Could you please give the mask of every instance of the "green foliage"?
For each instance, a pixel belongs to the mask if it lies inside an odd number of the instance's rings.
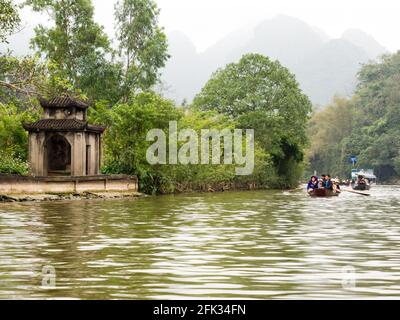
[[[315,170],[320,174],[324,173],[336,176],[348,176],[350,172],[349,158],[352,154],[344,148],[342,143],[348,138],[356,124],[355,119],[356,115],[355,104],[357,103],[356,98],[350,100],[343,98],[335,97],[332,103],[322,111],[314,113],[308,124],[307,132],[310,138],[310,144],[307,150],[307,156],[310,174]]]
[[[42,80],[43,70],[42,64],[38,60],[36,57],[29,57],[17,58],[10,55],[10,53],[5,54],[0,54],[0,97],[4,103],[4,101],[12,100],[16,101],[15,96],[16,93],[21,94],[28,97],[35,94],[38,90],[35,90],[39,87]]]
[[[305,126],[311,108],[311,104],[307,97],[300,90],[294,76],[277,62],[273,62],[268,58],[258,54],[248,54],[243,56],[239,62],[230,64],[223,69],[218,70],[207,83],[200,93],[195,97],[193,105],[202,110],[215,110],[236,119],[239,127],[254,129],[257,143],[268,153],[272,155],[278,174],[282,176],[284,181],[291,181],[293,170],[289,167],[293,164],[296,168],[303,160],[303,149],[307,141]]]
[[[124,71],[123,98],[128,99],[129,95],[139,89],[144,90],[148,89],[153,86],[157,82],[159,75],[159,69],[163,67],[168,58],[167,50],[168,48],[166,36],[163,31],[158,25],[159,10],[154,0],[120,0],[115,7],[115,17],[117,25],[117,39],[119,42],[120,55],[124,63],[125,73]]]
[[[400,135],[400,129],[399,125],[400,117],[400,53],[385,56],[379,61],[364,66],[359,74],[360,83],[356,94],[360,97],[357,107],[357,120],[359,127],[352,134],[347,142],[346,146],[349,152],[357,152],[360,159],[360,166],[368,166],[374,168],[378,176],[383,180],[387,180],[400,176],[398,161],[400,154],[400,142],[398,138]]]
[[[108,129],[104,137],[105,149],[104,173],[121,173],[138,175],[142,191],[149,193],[165,193],[189,191],[201,189],[208,190],[206,186],[254,183],[271,187],[276,178],[270,155],[265,153],[260,147],[256,145],[255,156],[256,160],[254,174],[251,176],[237,177],[235,171],[236,165],[203,165],[199,164],[181,165],[149,165],[146,158],[146,152],[152,143],[146,141],[146,135],[149,130],[157,128],[163,130],[167,135],[169,128],[169,121],[178,121],[178,130],[190,128],[196,131],[199,138],[202,129],[236,129],[236,123],[228,117],[213,111],[201,111],[188,109],[184,110],[176,108],[170,101],[165,100],[153,93],[142,93],[132,98],[129,102],[116,105],[110,110],[106,104],[100,103],[91,112],[90,117],[91,121],[108,124]],[[178,142],[178,149],[182,146],[184,142]]]
[[[260,146],[255,146],[255,168],[252,176],[236,176],[236,164],[228,165],[224,164],[214,165],[185,165],[171,166],[173,175],[169,176],[170,181],[172,181],[169,192],[173,192],[180,188],[184,190],[190,186],[195,189],[202,185],[210,185],[238,183],[239,185],[249,183],[257,183],[260,185],[267,181],[262,179],[264,173],[268,173],[270,178],[273,171],[269,155],[264,153]],[[212,129],[220,131],[227,129],[233,130],[237,128],[237,123],[226,115],[213,111],[201,111],[194,109],[186,109],[185,113],[178,123],[178,129],[180,130],[189,128],[196,131],[198,137],[201,137],[201,131],[205,129]],[[178,149],[182,146],[183,142],[179,142]],[[224,144],[221,143],[222,153],[224,150]]]
[[[38,104],[37,97],[41,96],[49,98],[60,95],[65,93],[86,100],[87,96],[79,89],[75,88],[72,82],[66,78],[64,73],[56,63],[49,61],[41,61],[38,56],[14,57],[8,53],[4,55],[0,55],[0,97],[3,102],[17,105],[19,109],[24,110],[28,107],[40,109]]]
[[[133,174],[138,175],[142,191],[149,193],[164,193],[197,190],[207,190],[215,186],[220,190],[233,185],[246,186],[282,187],[295,186],[302,171],[303,151],[306,142],[305,125],[311,108],[308,98],[302,94],[294,77],[287,69],[263,56],[255,54],[247,54],[238,62],[216,72],[196,98],[193,107],[184,102],[182,108],[150,91],[159,79],[159,71],[168,59],[166,36],[158,24],[159,11],[154,0],[122,0],[115,6],[115,14],[119,51],[114,53],[102,27],[93,21],[93,6],[91,0],[26,0],[25,4],[35,11],[48,14],[53,22],[50,27],[39,25],[31,42],[37,53],[32,57],[16,58],[8,54],[0,56],[0,123],[0,172],[27,174],[27,134],[22,127],[22,122],[33,122],[38,116],[36,95],[51,97],[66,93],[94,103],[95,107],[90,109],[89,121],[108,126],[103,141],[103,172]],[[178,129],[192,128],[200,135],[202,129],[255,129],[255,166],[253,174],[248,176],[236,176],[237,165],[151,165],[147,162],[146,153],[152,142],[146,141],[147,131],[156,128],[168,132],[170,121],[178,121]],[[179,142],[178,147],[185,142]]]
[[[27,0],[26,4],[31,6],[34,11],[51,13],[50,15],[54,20],[55,25],[52,27],[46,27],[40,24],[36,29],[36,35],[32,40],[32,46],[47,58],[55,62],[69,75],[71,79],[77,79],[80,72],[79,67],[86,61],[80,61],[95,54],[100,55],[105,52],[109,52],[109,41],[102,28],[93,21],[94,8],[90,0]]]
[[[185,165],[179,164],[177,165],[169,165],[162,168],[163,183],[160,187],[161,192],[166,193],[184,191],[190,191],[198,188],[203,185],[211,185],[219,183],[228,183],[234,179],[235,175],[234,165],[209,165],[193,164]],[[178,120],[178,130],[189,129],[196,131],[198,138],[202,129],[212,129],[221,130],[225,128],[234,128],[234,123],[222,115],[212,112],[198,112],[191,110],[186,110],[184,114],[180,112],[180,116]],[[185,143],[183,142],[178,142],[178,149]]]
[[[102,27],[93,21],[94,10],[91,0],[28,0],[24,3],[30,6],[34,11],[47,13],[53,20],[55,26],[49,27],[39,25],[35,30],[36,35],[31,41],[32,45],[40,55],[48,59],[53,66],[57,66],[57,73],[59,77],[71,83],[74,88],[82,90],[92,99],[107,99],[111,102],[118,101],[118,88],[120,80],[120,65],[107,60],[106,56],[112,53],[109,40]]]
[[[10,174],[27,175],[29,171],[29,166],[27,161],[22,159],[15,155],[2,151],[0,151],[0,174]]]
[[[0,0],[0,43],[7,42],[7,37],[13,33],[20,24],[20,19],[17,7],[12,0]]]
[[[27,155],[28,145],[27,132],[23,129],[22,124],[25,122],[33,121],[37,117],[36,113],[29,110],[19,112],[16,106],[12,104],[6,105],[0,103],[0,173],[13,174],[28,174]]]
[[[237,107],[222,109],[226,106],[216,102],[221,96],[218,90],[225,90],[226,80],[222,84],[214,78],[225,77],[224,71],[220,71],[206,86],[195,102],[196,108],[177,108],[171,103],[152,93],[143,93],[133,96],[125,103],[120,103],[109,109],[105,103],[98,103],[96,109],[92,110],[90,118],[95,122],[107,124],[108,128],[105,137],[105,154],[104,173],[115,173],[137,174],[143,191],[150,193],[165,193],[203,189],[207,190],[208,186],[237,184],[241,185],[254,184],[267,187],[276,186],[282,187],[295,186],[302,171],[302,148],[306,141],[304,126],[310,106],[308,99],[300,92],[296,82],[286,69],[264,57],[256,55],[247,55],[240,62],[241,77],[233,74],[234,79],[229,85],[233,90],[227,94],[233,103],[237,103]],[[216,129],[255,128],[257,139],[255,149],[255,169],[251,176],[236,176],[235,165],[194,165],[149,165],[146,159],[146,152],[151,143],[146,141],[146,135],[149,130],[156,128],[168,133],[169,121],[178,120],[178,130],[189,128],[196,131],[199,137],[202,129]],[[254,101],[254,107],[246,111],[243,107],[242,100]],[[281,99],[272,96],[277,92],[282,95]],[[236,69],[235,64],[227,67],[230,74],[230,68]],[[203,107],[208,103],[217,107]],[[255,71],[263,68],[260,75]],[[241,86],[249,85],[244,90]],[[180,141],[178,148],[184,143]]]
[[[257,54],[247,54],[242,57],[238,63],[232,63],[214,73],[203,89],[196,97],[193,104],[205,110],[216,110],[220,112],[231,116],[237,118],[242,115],[252,112],[260,111],[273,114],[278,111],[280,116],[289,118],[289,113],[295,113],[291,118],[295,118],[296,113],[303,114],[307,115],[310,110],[310,106],[307,97],[302,94],[293,75],[277,61],[273,62],[267,57]]]
[[[24,160],[26,160],[27,155],[28,143],[27,139],[28,135],[21,124],[33,121],[38,118],[38,114],[32,110],[18,111],[17,107],[11,104],[7,105],[0,103],[0,150],[5,151],[9,154],[15,155]]]
[[[159,185],[160,177],[158,173],[161,169],[156,166],[154,168],[146,161],[146,152],[151,143],[146,141],[146,136],[148,131],[155,128],[168,130],[169,121],[180,119],[181,114],[170,101],[165,100],[158,96],[152,93],[142,93],[133,97],[126,103],[117,104],[110,109],[103,103],[99,103],[94,110],[91,111],[90,118],[94,122],[107,124],[109,126],[104,138],[105,148],[104,173],[116,173],[137,174],[140,178],[142,189],[155,188]]]
[[[354,97],[351,101],[336,102],[333,106],[315,115],[310,124],[310,133],[317,133],[317,136],[313,135],[311,139],[313,142],[309,151],[310,169],[329,170],[334,174],[349,176],[350,166],[348,162],[350,155],[357,155],[359,160],[358,167],[373,168],[381,180],[389,180],[400,176],[399,164],[400,152],[400,129],[399,125],[400,121],[400,53],[391,55],[385,56],[379,61],[364,65],[359,74],[360,82]],[[318,135],[324,136],[323,140]]]
[[[43,12],[49,15],[53,21],[53,26],[49,27],[40,24],[35,30],[35,36],[31,41],[32,47],[36,49],[38,54],[46,59],[49,66],[47,76],[49,80],[57,83],[61,88],[73,95],[82,93],[91,101],[107,101],[110,106],[122,100],[126,102],[131,95],[148,89],[158,82],[159,74],[159,69],[163,67],[168,58],[167,49],[167,39],[162,29],[158,25],[159,10],[153,0],[124,0],[115,6],[115,16],[117,28],[117,39],[119,43],[119,55],[111,48],[109,39],[99,24],[95,23],[93,18],[94,10],[91,0],[26,0],[24,4],[30,6],[35,12]]]

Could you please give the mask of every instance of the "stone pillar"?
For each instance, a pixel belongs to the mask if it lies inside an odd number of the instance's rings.
[[[37,144],[38,148],[37,157],[37,175],[40,176],[46,176],[48,175],[47,168],[47,162],[46,141],[46,134],[45,132],[41,132],[37,134]]]
[[[95,136],[95,148],[94,152],[95,156],[95,175],[101,174],[100,173],[100,164],[101,159],[100,152],[100,136],[101,135],[97,134]]]
[[[89,175],[94,176],[92,175],[96,175],[98,170],[96,169],[97,165],[97,161],[96,156],[97,152],[96,139],[96,134],[92,133],[91,132],[88,136],[87,145],[90,145],[90,155],[89,162],[90,160],[89,169]]]
[[[38,147],[39,147],[37,143],[37,134],[35,133],[30,133],[29,136],[29,157],[30,169],[30,173],[35,176],[38,176],[38,165],[37,161]]]
[[[45,151],[46,146],[45,144],[46,136],[44,132],[37,133],[29,133],[29,153],[30,173],[35,176],[47,176],[47,159],[44,159],[47,155]]]
[[[74,145],[72,149],[72,159],[71,174],[74,176],[84,176],[85,174],[86,158],[86,143],[85,134],[80,132],[76,132],[74,136]]]

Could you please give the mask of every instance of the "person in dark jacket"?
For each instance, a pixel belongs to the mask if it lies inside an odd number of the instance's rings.
[[[314,190],[319,188],[319,186],[318,177],[314,176],[313,175],[307,185],[307,192],[309,192],[309,193],[314,191]]]
[[[331,176],[330,175],[326,175],[325,179],[325,183],[324,188],[328,190],[333,191],[333,183],[331,179]]]

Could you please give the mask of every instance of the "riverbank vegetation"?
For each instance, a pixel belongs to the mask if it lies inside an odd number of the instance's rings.
[[[306,125],[311,108],[311,102],[301,91],[293,75],[278,62],[258,54],[249,54],[215,72],[191,105],[177,106],[174,102],[164,99],[160,90],[160,73],[169,57],[167,37],[158,22],[159,11],[154,0],[120,0],[115,9],[116,34],[114,40],[108,37],[101,26],[93,20],[94,8],[90,0],[71,0],[57,1],[27,0],[24,4],[35,11],[44,14],[53,21],[46,26],[39,25],[31,42],[35,55],[19,58],[8,52],[0,55],[0,147],[3,155],[0,159],[0,172],[27,174],[27,135],[21,124],[41,117],[37,96],[49,97],[66,94],[88,101],[91,105],[89,121],[108,126],[104,136],[103,173],[138,174],[141,191],[152,193],[222,190],[237,188],[288,188],[296,186],[303,170],[304,150],[307,142]],[[146,151],[151,143],[146,141],[146,132],[155,128],[168,131],[169,121],[177,121],[179,129],[190,128],[198,132],[204,129],[255,129],[255,169],[251,176],[235,176],[235,165],[149,165],[146,159]],[[17,9],[10,1],[6,1],[14,10],[0,16],[3,24],[10,28],[2,36],[2,42],[17,28],[19,19]]]
[[[357,156],[358,160],[357,166],[361,168],[373,168],[380,181],[398,180],[400,176],[400,78],[400,51],[399,53],[384,56],[378,61],[364,65],[359,72],[359,84],[354,96],[348,99],[337,98],[324,110],[314,114],[308,126],[308,133],[310,137],[311,144],[307,152],[308,166],[310,172],[316,170],[320,173],[325,172],[344,177],[348,177],[352,166],[349,160],[351,155]]]

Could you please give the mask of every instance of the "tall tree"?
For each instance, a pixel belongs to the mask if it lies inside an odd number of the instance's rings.
[[[381,181],[400,178],[400,143],[398,138],[400,134],[400,52],[392,55],[383,56],[380,60],[364,65],[359,72],[359,85],[352,100],[336,99],[331,106],[315,115],[309,125],[309,131],[312,141],[309,152],[310,171],[317,170],[329,171],[336,175],[349,176],[350,172],[349,156],[357,155],[359,168],[373,168],[376,174]]]
[[[39,12],[47,13],[54,24],[51,28],[40,25],[35,29],[36,34],[31,42],[33,47],[37,49],[39,53],[54,63],[57,64],[67,79],[71,81],[76,88],[81,89],[97,99],[106,98],[111,86],[112,87],[118,86],[119,69],[115,65],[106,60],[106,56],[112,52],[108,38],[100,25],[94,22],[94,8],[91,0],[27,0],[26,4],[31,6],[34,11]],[[99,80],[107,84],[99,87]],[[108,81],[102,80],[106,77]]]
[[[343,142],[343,147],[347,154],[355,154],[359,156],[359,165],[361,166],[374,168],[376,173],[381,180],[389,180],[395,177],[400,177],[400,143],[398,138],[400,134],[400,51],[394,54],[383,56],[380,60],[364,65],[359,74],[359,85],[355,94],[359,97],[359,102],[356,109],[358,114],[357,121],[357,125],[352,132],[351,136]]]
[[[124,66],[124,95],[126,99],[134,90],[145,90],[156,84],[159,77],[159,69],[163,67],[169,56],[167,52],[168,47],[167,43],[167,39],[163,29],[158,26],[159,10],[154,0],[120,0],[115,7],[115,16],[117,27],[117,38],[119,42],[119,50]]]
[[[319,174],[325,173],[344,177],[349,175],[351,169],[351,165],[349,159],[352,154],[347,154],[342,145],[343,140],[349,137],[357,123],[355,120],[356,114],[355,106],[358,102],[356,97],[350,100],[345,98],[335,97],[330,105],[320,111],[314,113],[308,125],[307,131],[310,138],[310,144],[307,150],[307,157],[309,169],[309,174],[315,171]]]
[[[17,7],[12,0],[0,0],[0,43],[7,41],[7,37],[14,32],[20,23],[20,19]]]
[[[254,129],[256,141],[261,147],[272,155],[279,175],[285,178],[282,180],[290,183],[295,183],[299,173],[298,166],[303,160],[303,150],[307,140],[306,125],[311,108],[311,104],[308,98],[302,93],[294,76],[277,61],[272,61],[267,57],[257,54],[247,54],[242,57],[238,63],[232,63],[214,73],[202,90],[195,98],[193,104],[202,110],[214,110],[228,115],[237,120],[241,127]]]
[[[38,92],[38,88],[43,79],[44,66],[34,57],[30,57],[18,58],[10,56],[10,54],[0,55],[0,97],[3,101],[14,100],[18,100],[22,98],[22,95],[33,95]]]

